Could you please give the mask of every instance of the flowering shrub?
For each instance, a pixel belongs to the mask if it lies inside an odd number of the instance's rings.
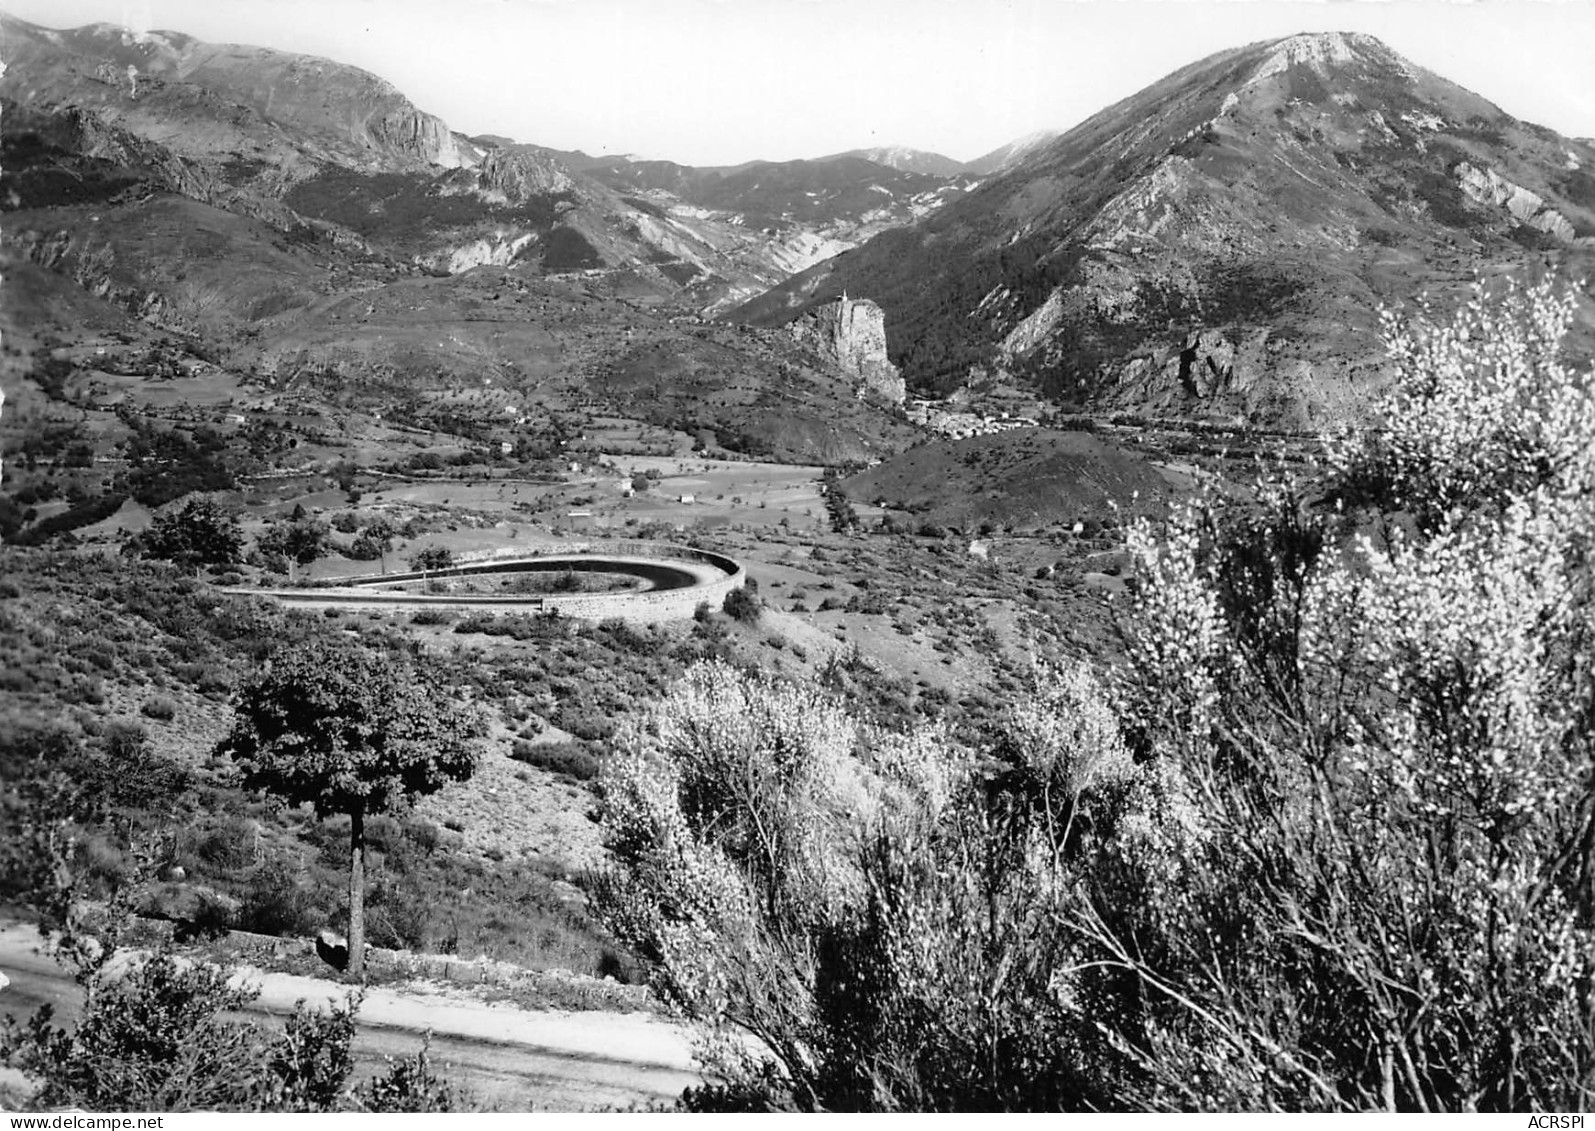
[[[658,964],[660,987],[709,1029],[723,1084],[695,1096],[707,1106],[885,1109],[1586,1109],[1595,1103],[1595,378],[1557,359],[1573,302],[1543,285],[1483,293],[1449,323],[1385,321],[1396,378],[1381,405],[1382,430],[1333,442],[1326,501],[1283,477],[1265,482],[1246,506],[1202,500],[1128,536],[1138,567],[1125,633],[1127,661],[1108,685],[1080,664],[1041,669],[991,749],[960,752],[933,728],[890,736],[868,730],[823,696],[714,664],[695,668],[625,745],[605,780],[604,831],[618,865],[600,899],[612,926]]]
[[[1094,863],[1072,925],[1095,947],[1100,969],[1133,976],[1139,1008],[1116,1010],[1110,1033],[1143,1073],[1129,1093],[1147,1106],[1441,1109],[1586,1108],[1595,1096],[1595,941],[1589,846],[1595,836],[1595,683],[1591,680],[1592,382],[1554,357],[1573,304],[1542,285],[1491,300],[1482,293],[1447,326],[1387,324],[1397,378],[1383,405],[1384,433],[1339,447],[1333,487],[1340,501],[1406,511],[1417,530],[1388,523],[1382,540],[1354,533],[1371,512],[1314,512],[1276,485],[1250,518],[1203,506],[1177,519],[1167,540],[1143,526],[1132,539],[1143,579],[1130,632],[1136,663],[1118,690],[1126,715],[1141,724],[1145,758],[1185,784],[1201,833],[1180,843],[1177,857],[1126,841]],[[1104,900],[1111,881],[1141,893],[1134,902]]]
[[[1046,927],[1063,894],[1049,831],[1062,825],[1033,814],[1029,799],[978,787],[972,758],[932,727],[898,735],[874,732],[817,692],[710,662],[691,669],[643,726],[628,733],[603,778],[603,829],[617,867],[599,888],[599,906],[616,933],[657,963],[660,992],[707,1026],[705,1056],[726,1085],[697,1094],[700,1105],[820,1108],[1054,1107],[1075,1078],[1079,1041],[1043,1023],[1049,1016],[1077,1026],[1057,1009],[1052,962],[1035,961],[1035,952],[1063,941]],[[1112,778],[1126,761],[1111,718],[1096,700],[1075,731],[1040,708],[1028,713],[1030,777],[1078,797],[1095,777]],[[1052,702],[1075,704],[1096,690],[1083,672],[1066,673]],[[971,1065],[998,1046],[1011,1051],[972,1075]]]
[[[1588,482],[1593,466],[1590,437],[1595,434],[1595,387],[1558,356],[1578,303],[1572,288],[1559,292],[1550,278],[1529,287],[1508,282],[1501,294],[1491,295],[1481,282],[1472,299],[1449,321],[1437,322],[1425,306],[1417,319],[1407,319],[1390,310],[1380,314],[1384,341],[1397,375],[1380,408],[1377,428],[1338,439],[1330,451],[1345,496],[1412,512],[1426,530],[1479,509],[1496,510],[1543,487],[1562,494]]]

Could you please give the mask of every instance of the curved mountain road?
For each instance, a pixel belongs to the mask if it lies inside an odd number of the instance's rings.
[[[361,1077],[384,1068],[384,1058],[408,1055],[420,1047],[422,1033],[431,1029],[433,1064],[483,1109],[577,1111],[667,1103],[703,1079],[693,1066],[690,1033],[683,1027],[644,1013],[534,1011],[452,995],[371,986],[359,1011],[354,1048]],[[0,1014],[23,1017],[47,1001],[56,1007],[58,1016],[72,1017],[81,1003],[81,994],[69,975],[40,949],[41,937],[32,925],[13,923],[0,926],[0,968],[11,982],[0,994]],[[262,990],[246,1016],[270,1024],[288,1014],[297,1000],[342,1002],[350,987],[322,979],[241,968],[238,975]]]

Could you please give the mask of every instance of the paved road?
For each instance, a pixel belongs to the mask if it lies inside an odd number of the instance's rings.
[[[420,1046],[420,1034],[431,1028],[433,1060],[481,1106],[489,1109],[570,1111],[628,1107],[670,1101],[701,1079],[693,1069],[689,1034],[684,1028],[641,1013],[532,1011],[455,996],[406,992],[382,987],[369,989],[359,1015],[354,1047],[362,1075],[383,1067],[385,1057],[408,1055]],[[54,1005],[59,1016],[72,1017],[82,1001],[76,985],[54,961],[39,952],[39,935],[31,925],[0,925],[0,968],[12,983],[0,993],[0,1014],[24,1016],[46,1001]],[[296,1001],[342,1000],[348,988],[326,980],[242,969],[241,976],[262,987],[250,1009],[252,1015],[269,1023],[289,1012]]]

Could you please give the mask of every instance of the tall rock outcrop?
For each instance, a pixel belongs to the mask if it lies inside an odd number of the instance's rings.
[[[469,163],[460,150],[452,133],[441,118],[419,110],[401,98],[398,104],[374,110],[366,120],[366,129],[374,144],[386,153],[445,168],[456,168]]]
[[[891,404],[901,405],[907,396],[903,376],[887,355],[884,311],[873,301],[850,299],[844,294],[841,298],[815,307],[789,326],[797,341],[838,366],[856,380],[858,394]]]
[[[574,188],[574,182],[568,170],[545,150],[531,145],[511,145],[487,150],[476,172],[479,190],[511,202],[522,202],[531,197],[569,192]]]

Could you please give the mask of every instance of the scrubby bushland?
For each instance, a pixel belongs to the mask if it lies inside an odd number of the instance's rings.
[[[555,743],[534,743],[524,740],[516,740],[512,747],[511,757],[520,762],[580,781],[589,781],[597,777],[601,764],[600,759],[587,750],[585,742],[578,741]]]
[[[1576,373],[1555,358],[1573,303],[1540,286],[1477,298],[1453,323],[1387,323],[1397,375],[1383,428],[1334,447],[1330,502],[1310,507],[1290,482],[1266,483],[1251,507],[1204,502],[1130,532],[1138,581],[1122,627],[1130,660],[1109,685],[1078,664],[1042,670],[991,746],[965,750],[934,728],[882,734],[818,693],[707,664],[691,670],[644,724],[626,731],[603,776],[602,827],[617,865],[597,894],[612,928],[655,966],[659,990],[709,1028],[708,1054],[725,1082],[689,1095],[692,1106],[726,1108],[976,1109],[1059,1108],[1502,1110],[1587,1108],[1595,1099],[1595,587],[1595,373]]]
[[[74,1027],[57,1028],[48,1005],[20,1024],[8,1018],[0,1025],[0,1062],[17,1069],[38,1087],[29,1103],[91,1110],[332,1112],[445,1111],[454,1108],[453,1088],[432,1072],[425,1049],[392,1065],[385,1074],[359,1084],[349,1081],[355,1064],[350,1050],[358,997],[323,1014],[298,1003],[278,1034],[231,1018],[259,992],[229,986],[229,969],[159,953],[124,969],[107,972],[99,962],[80,972],[86,1000]]]
[[[604,830],[618,867],[597,890],[615,932],[657,966],[656,986],[662,994],[708,1026],[713,1067],[728,1083],[691,1096],[694,1106],[821,1109],[1017,1109],[1067,1106],[1081,1102],[1083,1069],[1100,1054],[1091,1025],[1058,1009],[1050,980],[1068,957],[1065,936],[1055,928],[1062,876],[1043,837],[1047,828],[1018,790],[986,789],[975,759],[934,730],[888,735],[860,723],[826,695],[710,663],[691,670],[645,725],[630,733],[602,779]]]
[[[36,912],[48,949],[73,975],[83,998],[73,1026],[57,1027],[49,1003],[24,1018],[0,1017],[0,1064],[20,1072],[27,1085],[21,1098],[28,1105],[106,1110],[364,1111],[447,1110],[454,1102],[451,1086],[431,1073],[425,1047],[376,1078],[352,1087],[355,996],[323,1013],[298,1004],[277,1033],[234,1018],[259,990],[230,986],[228,969],[179,957],[166,948],[151,955],[119,949],[157,858],[148,847],[134,853],[132,865],[105,888],[84,864],[76,845],[85,831],[115,811],[117,800],[56,762],[67,749],[59,737],[49,747],[51,769],[25,783],[26,806],[13,814],[0,849],[0,870],[23,883],[14,894]]]
[[[386,630],[347,618],[336,626],[256,598],[222,595],[165,563],[0,546],[0,901],[15,902],[24,881],[3,859],[43,783],[60,778],[75,781],[106,802],[107,811],[75,828],[86,893],[97,899],[128,873],[132,841],[153,837],[162,843],[162,864],[184,867],[188,879],[150,888],[140,913],[184,921],[194,916],[194,894],[213,891],[235,927],[301,938],[325,928],[344,931],[350,831],[348,817],[321,820],[240,789],[231,762],[207,756],[227,719],[218,707],[279,648],[316,636],[344,637],[352,624],[368,649],[397,646]],[[377,853],[368,868],[368,937],[373,944],[486,956],[531,967],[598,972],[608,940],[586,914],[561,901],[547,874],[525,861],[485,861],[430,825],[368,820],[367,839]],[[493,655],[452,664],[439,690],[488,705],[511,693],[554,718],[603,711],[614,717],[657,695],[683,662],[623,649],[620,637],[600,626],[506,664]],[[162,724],[169,707],[178,726]]]

